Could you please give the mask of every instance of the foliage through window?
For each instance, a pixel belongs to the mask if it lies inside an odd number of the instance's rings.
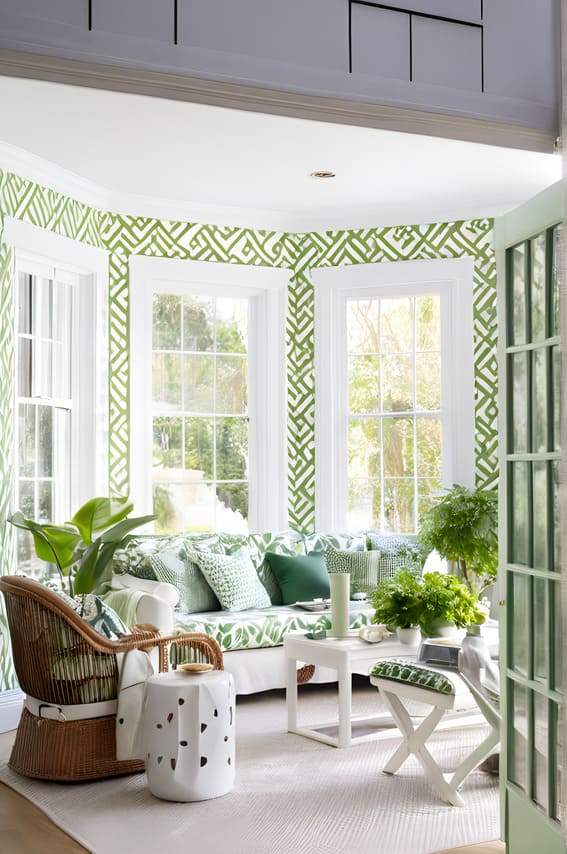
[[[247,531],[248,510],[248,299],[154,293],[152,299],[152,408],[153,442],[152,481],[153,510],[157,515],[156,530],[163,532],[182,530],[208,530]]]
[[[441,297],[433,294],[346,300],[348,366],[348,522],[350,530],[373,528],[387,532],[416,533],[419,515],[429,506],[432,496],[440,491],[442,471],[441,322]]]

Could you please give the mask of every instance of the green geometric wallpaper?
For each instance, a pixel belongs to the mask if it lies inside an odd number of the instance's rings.
[[[496,276],[491,219],[437,224],[294,234],[117,215],[96,209],[26,179],[0,170],[0,361],[2,373],[0,399],[0,574],[9,573],[10,531],[4,520],[11,509],[13,434],[13,342],[12,289],[13,255],[1,239],[4,217],[9,216],[109,251],[109,481],[113,492],[126,493],[129,479],[129,333],[128,291],[129,257],[136,255],[250,265],[260,265],[290,269],[286,327],[288,396],[288,434],[289,526],[313,531],[315,516],[315,486],[314,291],[309,277],[312,268],[375,262],[472,256],[474,260],[474,332],[476,439],[476,478],[479,485],[493,484],[497,476],[496,339]],[[16,685],[7,653],[3,611],[0,603],[0,691]]]

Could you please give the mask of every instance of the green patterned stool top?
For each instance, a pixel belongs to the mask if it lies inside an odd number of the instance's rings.
[[[408,661],[391,658],[377,662],[372,669],[370,675],[381,678],[409,684],[439,693],[451,695],[456,692],[453,683],[443,674]]]

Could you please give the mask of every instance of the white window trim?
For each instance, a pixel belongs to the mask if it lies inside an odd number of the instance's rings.
[[[315,427],[316,489],[316,526],[318,530],[344,530],[347,522],[347,453],[345,424],[347,415],[346,326],[343,322],[346,299],[375,295],[393,295],[393,291],[416,293],[433,286],[449,298],[442,301],[443,308],[442,325],[448,324],[451,331],[450,340],[442,341],[442,397],[444,410],[448,403],[449,428],[443,432],[443,487],[449,487],[455,482],[468,486],[473,486],[475,477],[474,432],[473,283],[474,260],[471,256],[460,259],[387,262],[311,270],[311,277],[315,290],[315,371],[316,403]],[[338,388],[344,390],[343,396],[337,393]]]
[[[76,402],[76,412],[72,432],[70,501],[72,511],[95,495],[108,495],[108,367],[108,252],[48,231],[11,217],[6,217],[1,241],[15,249],[17,270],[22,268],[22,262],[28,261],[37,269],[46,266],[58,268],[77,274],[80,280],[81,297],[78,301],[79,312],[74,322],[74,332],[77,336],[75,349],[77,364],[73,366],[73,392]],[[14,383],[14,399],[17,394]]]
[[[248,523],[250,532],[280,530],[287,527],[287,500],[286,389],[285,320],[289,271],[275,268],[135,256],[130,258],[130,326],[131,496],[137,513],[152,513],[150,463],[152,450],[152,429],[148,414],[151,410],[150,356],[152,335],[151,316],[151,295],[156,288],[164,292],[182,294],[201,288],[203,293],[221,296],[251,297],[251,313],[257,333],[251,336],[249,350],[249,476],[250,490]]]

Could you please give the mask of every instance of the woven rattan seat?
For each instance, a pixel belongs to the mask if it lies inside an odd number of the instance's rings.
[[[175,646],[175,661],[207,662],[223,670],[223,656],[218,642],[204,634],[192,633],[164,637],[152,626],[133,626],[132,633],[117,640],[108,640],[96,631],[55,593],[33,580],[18,576],[0,577],[0,590],[4,595],[16,674],[23,692],[48,704],[74,705],[115,700],[118,694],[118,671],[117,654],[134,649],[159,650],[159,671],[168,670],[170,646]],[[120,761],[116,760],[115,715],[65,721],[37,717],[24,707],[9,763],[11,768],[22,775],[46,780],[75,782],[144,771],[142,761]]]

